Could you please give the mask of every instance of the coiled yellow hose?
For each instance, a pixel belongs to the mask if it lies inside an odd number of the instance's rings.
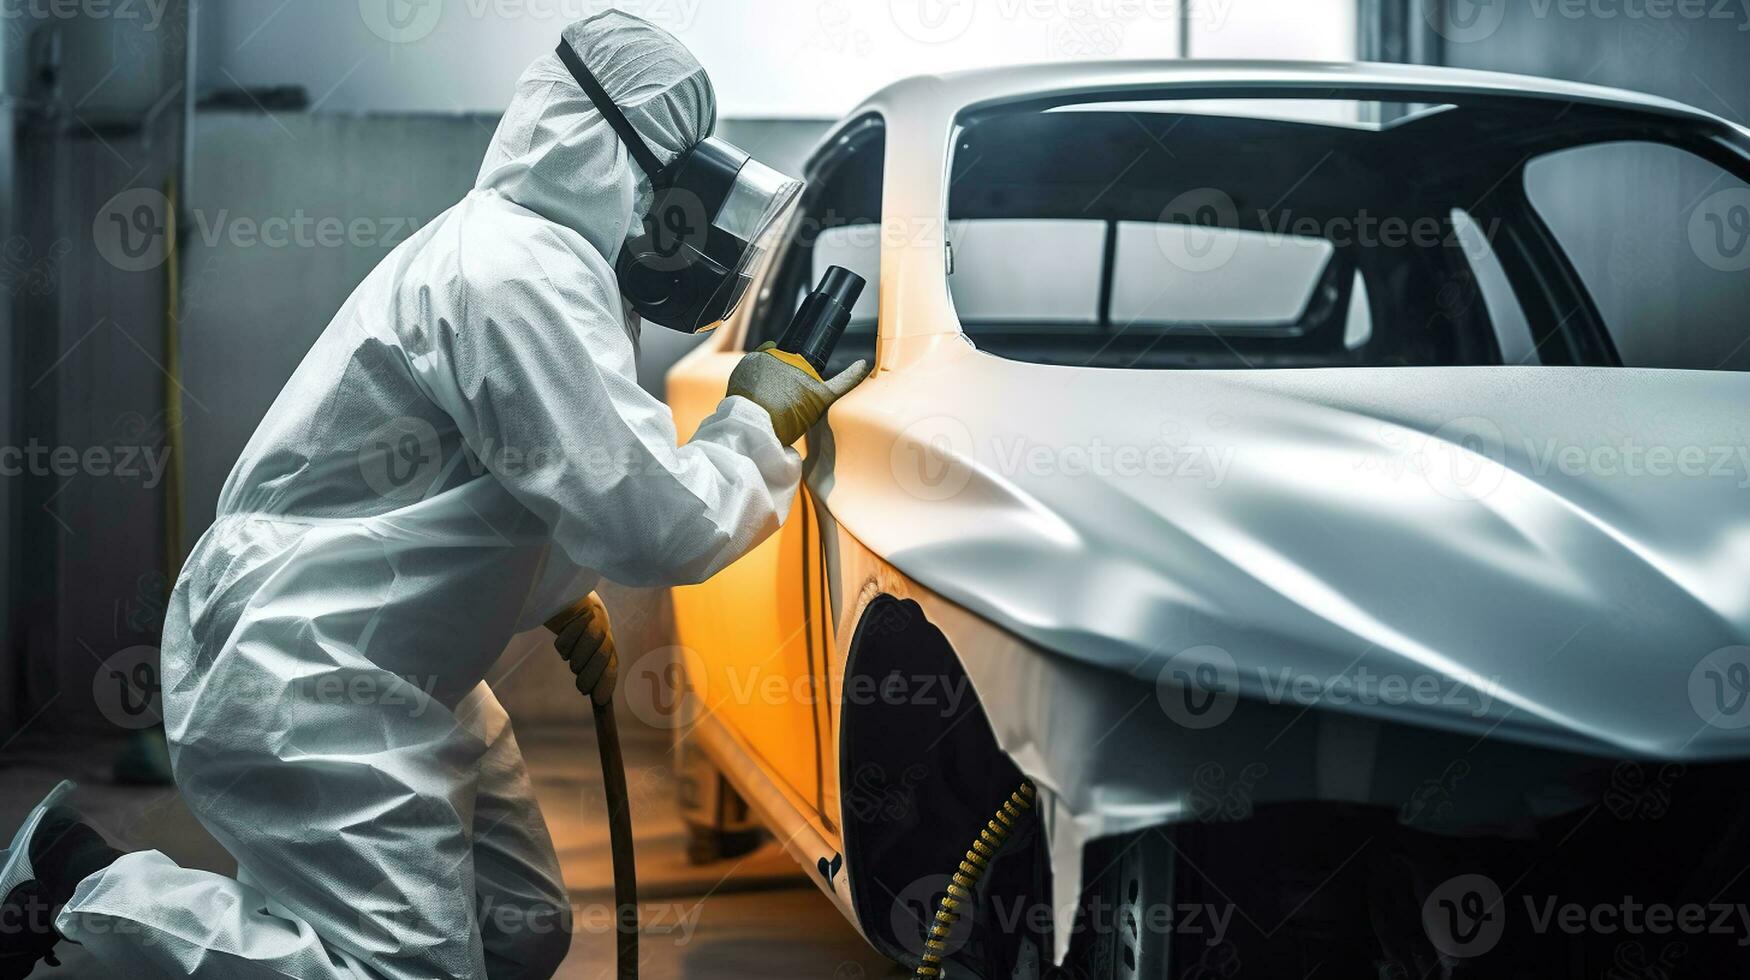
[[[942,965],[952,927],[959,918],[961,906],[971,904],[973,888],[988,869],[989,863],[1010,837],[1022,816],[1032,808],[1036,794],[1034,785],[1024,780],[980,832],[953,875],[951,883],[938,904],[920,962],[913,975],[914,979],[944,977]]]

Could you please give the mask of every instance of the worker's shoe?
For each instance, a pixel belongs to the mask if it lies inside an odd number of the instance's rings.
[[[0,852],[0,967],[0,980],[21,980],[30,974],[39,961],[58,966],[53,950],[60,939],[53,920],[83,878],[109,864],[121,853],[110,847],[94,829],[81,821],[76,811],[60,803],[76,786],[70,781],[62,781],[28,815],[6,851]]]

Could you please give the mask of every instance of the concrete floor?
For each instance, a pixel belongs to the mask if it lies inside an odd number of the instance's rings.
[[[788,857],[773,843],[744,858],[698,868],[687,865],[664,735],[635,729],[627,733],[628,778],[638,835],[638,867],[644,928],[641,940],[643,978],[820,978],[824,980],[863,980],[910,975],[869,948]],[[605,815],[592,732],[585,728],[548,727],[519,733],[578,914],[571,953],[558,976],[567,980],[612,977],[611,876]],[[131,849],[157,848],[184,865],[230,873],[235,865],[188,813],[172,790],[124,788],[108,783],[108,748],[86,744],[71,748],[43,743],[7,747],[0,772],[0,829],[8,838],[20,817],[62,776],[82,782],[76,801],[115,842]],[[114,976],[76,948],[63,944],[61,969],[39,968],[31,978],[112,980]]]

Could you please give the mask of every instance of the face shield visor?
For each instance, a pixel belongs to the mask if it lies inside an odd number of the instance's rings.
[[[664,168],[570,46],[562,41],[556,53],[621,139],[652,185],[652,204],[642,226],[623,246],[615,270],[623,297],[643,319],[686,333],[704,332],[730,315],[748,288],[753,271],[779,231],[781,217],[802,190],[802,182],[763,165],[727,141],[710,137],[684,152]]]

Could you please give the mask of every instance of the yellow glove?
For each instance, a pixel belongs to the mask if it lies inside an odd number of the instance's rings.
[[[547,622],[547,628],[556,634],[555,647],[568,663],[575,676],[579,692],[589,696],[598,707],[611,701],[617,678],[617,652],[607,611],[597,594],[593,592]]]
[[[822,381],[807,361],[796,355],[777,350],[771,341],[743,357],[729,378],[727,395],[745,397],[767,411],[778,439],[785,446],[791,445],[819,420],[833,403],[860,383],[868,374],[867,363],[860,360],[829,380]]]

